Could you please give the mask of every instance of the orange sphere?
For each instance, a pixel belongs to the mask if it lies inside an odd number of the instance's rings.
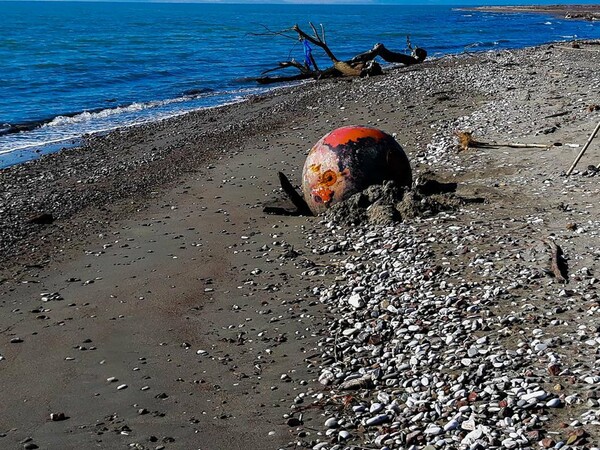
[[[304,198],[312,212],[316,215],[325,211],[329,206],[344,200],[374,184],[380,184],[385,180],[394,180],[400,186],[410,187],[412,183],[412,173],[409,161],[401,146],[388,134],[378,129],[358,126],[348,126],[334,130],[319,140],[309,152],[303,169],[302,186]]]

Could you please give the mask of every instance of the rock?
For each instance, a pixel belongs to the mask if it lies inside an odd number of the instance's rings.
[[[513,439],[512,438],[508,438],[504,440],[501,443],[503,447],[509,449],[513,449],[517,447],[518,446],[517,442]]]
[[[384,409],[384,405],[383,405],[380,403],[374,402],[376,403],[372,403],[369,409],[369,412],[372,414],[378,413]]]
[[[353,307],[357,309],[361,309],[364,305],[364,301],[363,303],[361,296],[358,294],[352,294],[348,300],[348,303]]]
[[[339,432],[338,436],[340,440],[346,440],[350,438],[351,437],[351,433],[345,430],[343,430]]]
[[[324,424],[326,428],[337,428],[338,426],[338,422],[336,418],[331,417],[326,420]]]
[[[335,379],[335,377],[332,372],[328,371],[324,371],[320,374],[319,379],[319,383],[326,386],[331,384]]]
[[[428,435],[432,435],[434,436],[439,434],[442,432],[442,428],[434,424],[431,424],[425,429],[424,434]]]
[[[540,441],[540,445],[544,448],[550,448],[554,447],[556,443],[555,442],[552,438],[545,438]]]
[[[475,429],[471,431],[462,439],[461,444],[469,446],[475,444],[478,440],[482,439],[485,435],[489,434],[489,427],[481,425],[478,425]]]
[[[545,399],[548,395],[544,390],[537,390],[532,392],[521,396],[521,400],[528,401],[535,399],[536,400],[541,400]]]
[[[458,421],[454,419],[452,419],[444,425],[443,429],[445,430],[443,431],[451,431],[457,429],[459,425]]]
[[[365,388],[372,386],[372,379],[371,375],[364,375],[366,376],[345,381],[339,385],[339,390],[355,390]]]
[[[422,434],[420,430],[414,430],[416,431],[409,432],[406,436],[405,443],[410,446],[411,445],[415,444],[419,438]]]
[[[386,414],[381,414],[376,416],[369,418],[365,421],[365,426],[375,426],[380,425],[384,423],[386,423],[390,421],[390,417]]]

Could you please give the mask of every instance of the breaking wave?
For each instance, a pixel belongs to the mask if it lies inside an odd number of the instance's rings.
[[[46,145],[59,143],[79,138],[83,135],[109,131],[114,129],[157,121],[196,110],[234,103],[242,101],[250,95],[265,91],[265,88],[249,88],[232,91],[215,92],[207,89],[185,91],[183,96],[159,101],[139,102],[108,108],[101,108],[73,113],[66,113],[51,118],[17,124],[0,124],[0,155],[20,150],[37,149]]]

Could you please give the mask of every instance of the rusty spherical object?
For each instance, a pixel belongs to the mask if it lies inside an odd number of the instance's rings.
[[[334,130],[319,140],[309,152],[303,169],[302,186],[304,198],[312,212],[316,215],[325,211],[329,206],[344,200],[374,184],[380,184],[385,180],[394,180],[400,186],[410,187],[412,183],[412,174],[409,161],[401,146],[388,134],[376,128],[357,126],[348,126]]]

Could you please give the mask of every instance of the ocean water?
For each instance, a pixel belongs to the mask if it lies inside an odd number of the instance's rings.
[[[402,51],[406,49],[406,35],[410,35],[413,44],[425,48],[431,57],[465,51],[515,48],[574,38],[600,38],[600,23],[569,21],[541,14],[509,14],[460,11],[448,6],[281,5],[157,3],[29,2],[0,2],[0,167],[18,163],[72,144],[83,135],[156,120],[193,110],[234,102],[267,89],[252,80],[264,70],[293,57],[303,61],[303,47],[296,39],[254,33],[286,29],[297,23],[307,30],[309,21],[325,26],[328,43],[339,59],[348,58],[381,42],[391,49]],[[322,67],[329,65],[316,48],[313,53]]]

